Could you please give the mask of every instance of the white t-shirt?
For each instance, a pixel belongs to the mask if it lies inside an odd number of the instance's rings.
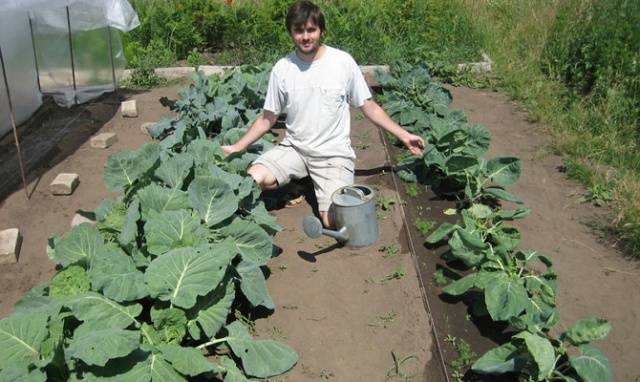
[[[338,49],[327,46],[322,57],[310,63],[301,60],[294,52],[279,60],[272,69],[265,101],[264,109],[272,112],[277,115],[286,113],[286,135],[282,143],[292,145],[304,155],[315,157],[338,157],[355,158],[350,139],[350,118],[349,105],[360,108],[366,99],[371,98],[371,93],[359,68],[354,59],[347,53]]]

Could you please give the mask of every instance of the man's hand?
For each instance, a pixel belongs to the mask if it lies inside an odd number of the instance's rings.
[[[400,139],[402,142],[411,153],[417,156],[422,156],[424,147],[424,142],[423,138],[417,135],[407,132],[400,137]]]
[[[423,138],[417,135],[410,133],[394,122],[378,104],[370,98],[365,101],[361,108],[361,110],[366,117],[377,126],[382,128],[391,133],[403,142],[403,143],[411,153],[417,156],[421,156],[423,152],[424,144]]]
[[[227,156],[236,152],[242,151],[238,149],[237,149],[235,145],[224,145],[226,146],[222,146],[222,150],[223,149],[225,155]]]

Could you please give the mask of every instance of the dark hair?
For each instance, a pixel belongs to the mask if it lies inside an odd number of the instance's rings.
[[[315,24],[320,28],[321,32],[325,32],[325,21],[324,16],[319,7],[310,1],[302,0],[297,1],[290,7],[286,17],[286,24],[287,32],[291,33],[292,28],[305,24],[309,20]]]

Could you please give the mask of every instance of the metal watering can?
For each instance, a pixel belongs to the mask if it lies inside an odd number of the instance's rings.
[[[312,215],[304,218],[303,223],[303,228],[306,235],[311,238],[317,238],[324,234],[334,238],[339,242],[351,247],[362,247],[371,245],[377,241],[379,233],[376,216],[375,195],[374,190],[367,186],[361,185],[345,186],[335,191],[332,195],[332,209],[335,226],[339,228],[335,230],[325,229],[319,219]]]

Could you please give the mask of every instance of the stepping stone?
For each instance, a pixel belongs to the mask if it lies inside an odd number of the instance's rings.
[[[121,113],[123,117],[127,117],[134,118],[138,116],[137,108],[136,104],[136,100],[130,100],[128,101],[123,101],[121,104]]]
[[[77,186],[79,182],[79,175],[72,173],[61,173],[56,176],[53,182],[49,185],[49,189],[53,195],[71,195]]]
[[[156,123],[152,122],[144,122],[140,127],[141,131],[145,134],[150,134],[149,129],[153,127]]]
[[[101,133],[91,138],[90,143],[90,147],[96,148],[105,149],[113,145],[117,141],[117,137],[116,133]]]
[[[73,218],[70,224],[72,228],[73,227],[79,225],[83,223],[89,223],[93,225],[97,222],[88,218],[78,213],[76,213]]]
[[[16,263],[18,259],[21,246],[22,238],[17,228],[5,229],[7,230],[0,231],[0,264],[9,264]]]

